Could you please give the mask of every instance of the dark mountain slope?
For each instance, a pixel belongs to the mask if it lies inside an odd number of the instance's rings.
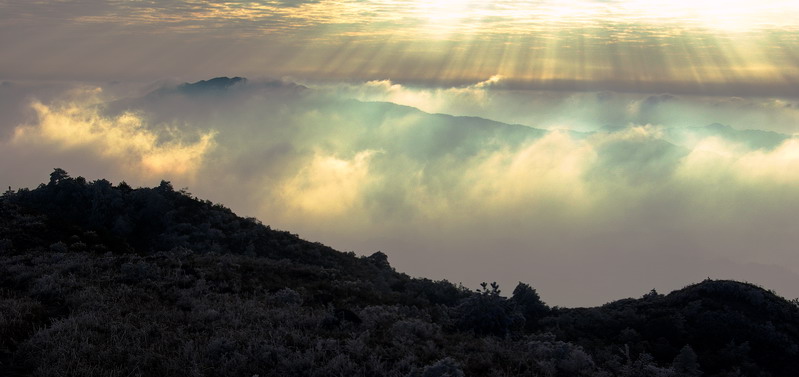
[[[75,376],[255,376],[734,376],[793,376],[798,369],[799,309],[795,304],[751,284],[709,280],[663,296],[652,292],[639,299],[624,299],[597,308],[569,309],[546,307],[532,287],[520,283],[510,298],[502,297],[496,284],[472,292],[449,283],[412,278],[393,270],[382,252],[359,258],[260,224],[257,220],[240,218],[226,208],[173,189],[167,181],[154,188],[132,188],[123,183],[115,186],[104,180],[88,182],[56,168],[48,183],[31,190],[7,191],[0,199],[0,375]]]
[[[788,376],[794,374],[799,366],[799,326],[797,306],[774,294],[752,284],[721,280],[707,280],[663,296],[653,292],[638,300],[629,299],[613,302],[597,308],[577,309],[561,309],[552,317],[545,319],[548,328],[559,337],[576,340],[578,344],[588,347],[611,344],[618,347],[631,346],[633,352],[646,352],[652,354],[656,361],[667,362],[686,344],[690,344],[697,353],[704,371],[710,375],[724,375],[736,369],[745,375],[757,375],[762,369],[756,365],[767,365],[773,375]]]
[[[409,278],[392,270],[382,253],[377,253],[369,258],[357,258],[353,253],[342,253],[319,243],[308,242],[289,232],[274,230],[252,218],[240,218],[223,206],[194,198],[187,192],[174,190],[169,182],[163,181],[158,187],[133,189],[124,182],[115,187],[106,180],[87,182],[82,177],[72,178],[64,170],[56,169],[50,176],[50,181],[34,190],[22,189],[15,193],[6,193],[3,198],[3,210],[9,222],[0,236],[19,250],[84,251],[100,254],[108,252],[149,256],[161,251],[186,250],[210,254],[232,254],[265,257],[276,260],[285,259],[297,265],[306,265],[346,274],[349,279],[374,281],[384,278],[399,286],[405,286]],[[441,297],[450,304],[458,297]],[[22,230],[18,223],[31,229]]]

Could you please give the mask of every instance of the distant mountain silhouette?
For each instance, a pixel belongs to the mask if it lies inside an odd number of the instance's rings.
[[[714,123],[703,127],[691,127],[683,129],[675,128],[668,129],[669,134],[674,135],[684,135],[688,132],[693,133],[695,137],[708,137],[713,136],[735,143],[742,144],[753,149],[773,149],[792,136],[771,131],[757,130],[738,130],[726,125]]]
[[[698,140],[709,137],[716,137],[720,139],[734,143],[743,145],[753,149],[764,149],[768,150],[773,149],[792,137],[791,135],[770,131],[746,129],[742,130],[736,129],[729,126],[717,123],[704,126],[676,127],[667,127],[663,128],[665,138],[675,144],[681,144],[682,140],[689,139]],[[598,130],[598,132],[612,133],[627,130],[628,126],[610,125],[605,125]]]
[[[416,108],[389,102],[372,102],[326,96],[304,86],[280,80],[260,81],[234,77],[221,77],[213,79],[162,87],[142,97],[118,100],[104,105],[102,110],[111,117],[130,110],[145,118],[147,126],[159,127],[163,124],[183,128],[198,128],[204,131],[223,130],[218,138],[260,137],[271,141],[276,129],[294,130],[308,128],[324,130],[320,125],[301,123],[308,118],[297,114],[318,114],[319,119],[348,119],[337,124],[336,129],[354,138],[358,148],[384,151],[419,161],[429,161],[443,155],[451,155],[465,161],[493,147],[517,147],[547,135],[550,131],[529,125],[509,124],[479,117],[427,113]],[[597,146],[608,155],[601,155],[595,172],[627,175],[621,179],[644,180],[654,177],[665,177],[693,147],[696,142],[711,137],[753,149],[773,149],[792,136],[769,131],[741,130],[718,124],[678,127],[663,127],[656,137],[619,140]],[[573,139],[586,139],[598,134],[624,132],[630,126],[606,125],[598,130],[586,132],[567,131]],[[392,138],[386,139],[387,132],[378,132],[380,128],[401,122],[403,129]],[[604,165],[610,162],[621,162],[625,168]]]
[[[117,185],[101,179],[91,182],[56,168],[47,182],[34,189],[9,190],[0,197],[0,376],[65,375],[331,376],[336,375],[424,376],[793,376],[799,368],[799,306],[753,284],[707,280],[663,296],[653,290],[639,299],[624,299],[593,308],[549,308],[531,286],[520,283],[507,299],[495,283],[474,291],[443,281],[413,278],[395,271],[382,251],[363,258],[263,226],[255,219],[239,217],[223,206],[196,198],[185,191],[177,191],[166,181],[153,188],[133,188],[123,182]]]
[[[202,92],[223,90],[239,83],[243,83],[247,81],[245,78],[239,77],[227,78],[229,77],[219,77],[211,79],[198,81],[193,83],[188,83],[182,84],[177,87],[178,91],[187,94],[193,94]]]

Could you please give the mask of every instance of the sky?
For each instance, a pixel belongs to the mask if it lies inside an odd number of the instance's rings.
[[[390,0],[176,1],[116,0],[0,1],[0,185],[35,188],[55,166],[84,177],[151,187],[163,180],[273,226],[360,256],[383,250],[396,269],[414,276],[448,280],[471,288],[496,280],[507,295],[519,281],[531,284],[551,306],[592,306],[657,290],[664,293],[707,278],[729,278],[757,283],[789,298],[799,297],[799,221],[799,138],[799,3],[792,1],[505,1],[394,1]],[[248,78],[204,84],[184,85],[223,76]]]

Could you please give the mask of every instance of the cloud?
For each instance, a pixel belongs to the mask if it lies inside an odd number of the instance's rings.
[[[542,207],[553,207],[558,210],[553,212],[549,220],[566,215],[567,212],[580,211],[592,204],[592,196],[583,183],[583,178],[589,167],[597,157],[597,153],[589,144],[572,139],[567,133],[557,131],[517,148],[501,150],[481,156],[474,165],[466,169],[461,186],[468,194],[464,202],[475,203],[487,207],[488,211],[496,213],[507,213],[522,206],[532,213]]]
[[[369,160],[376,151],[359,151],[352,159],[342,159],[332,155],[315,154],[309,163],[298,171],[296,175],[286,180],[277,188],[280,198],[289,211],[295,212],[299,216],[307,216],[315,218],[339,217],[358,211],[357,207],[361,205],[363,192],[369,184]]]
[[[476,86],[547,90],[606,90],[640,92],[698,93],[747,96],[780,94],[796,96],[799,67],[796,63],[795,42],[797,3],[789,1],[739,2],[724,7],[689,4],[662,6],[640,1],[553,1],[522,2],[506,0],[471,2],[296,0],[252,1],[102,1],[94,0],[45,2],[17,1],[0,2],[0,46],[6,53],[0,64],[0,76],[11,79],[91,80],[124,79],[146,80],[168,76],[189,80],[223,74],[259,75],[268,67],[270,75],[308,77],[325,80],[381,80],[429,85],[467,85],[494,75],[503,76],[499,84],[485,82]]]
[[[427,112],[480,117],[512,124],[521,124],[544,129],[563,129],[588,131],[633,125],[653,125],[682,129],[688,127],[703,127],[713,124],[722,124],[738,130],[758,130],[792,134],[799,119],[799,105],[794,98],[765,97],[755,96],[748,98],[739,97],[660,94],[641,94],[606,91],[530,90],[513,86],[512,80],[496,75],[486,80],[462,86],[440,87],[406,85],[388,80],[369,81],[357,84],[335,84],[306,82],[316,90],[326,91],[334,95],[366,101],[385,101],[415,107]]]
[[[170,175],[192,177],[201,165],[204,157],[214,145],[214,132],[198,134],[195,142],[185,142],[174,128],[165,126],[157,133],[145,127],[144,120],[135,113],[129,112],[113,117],[105,117],[92,105],[84,103],[66,103],[47,105],[34,101],[31,106],[39,118],[35,124],[17,127],[9,143],[18,146],[49,147],[58,150],[70,150],[81,149],[88,150],[99,158],[115,160],[119,166],[138,175],[149,176]]]
[[[780,265],[779,286],[784,288],[799,271],[799,259],[793,251],[797,241],[794,217],[799,207],[799,141],[789,134],[709,124],[708,119],[757,118],[790,120],[795,110],[787,99],[730,99],[603,92],[521,92],[505,88],[502,79],[496,78],[477,84],[451,88],[410,87],[387,81],[300,85],[264,80],[250,80],[205,94],[162,89],[145,96],[105,101],[106,91],[79,91],[45,102],[33,102],[34,120],[15,126],[0,152],[0,176],[5,181],[40,179],[54,166],[91,178],[105,177],[148,186],[162,178],[266,223],[342,249],[366,254],[383,249],[400,271],[475,285],[484,280],[497,280],[505,287],[520,281],[532,282],[554,304],[599,304],[626,292],[643,294],[654,287],[662,291],[679,287],[703,273],[692,266],[715,266],[710,277],[741,277],[769,286],[769,273],[741,274],[742,266],[756,264],[761,272]],[[508,117],[528,117],[531,126],[545,124],[550,131],[473,117],[429,113],[468,111],[491,115],[509,111]],[[665,267],[692,271],[669,280]],[[384,101],[424,104],[429,112]],[[8,161],[30,161],[23,170]],[[577,289],[581,283],[597,288],[591,291]],[[573,271],[554,273],[551,268],[569,269]],[[564,283],[563,275],[579,281]],[[616,117],[615,126],[603,122]],[[659,119],[657,123],[634,122]]]
[[[300,6],[304,4],[314,4],[319,3],[323,0],[279,0],[275,2],[278,6],[291,7],[296,7]]]

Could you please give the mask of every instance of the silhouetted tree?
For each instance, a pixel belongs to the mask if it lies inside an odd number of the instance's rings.
[[[367,257],[367,260],[372,263],[376,266],[382,269],[392,269],[388,261],[388,258],[386,254],[380,251],[378,251]]]
[[[533,330],[537,328],[538,320],[546,316],[549,311],[548,307],[540,298],[535,289],[527,284],[519,282],[513,292],[513,294],[510,300],[517,308],[521,312],[525,319],[525,328],[528,330]]]
[[[463,300],[456,310],[458,319],[457,323],[460,329],[468,331],[472,330],[478,335],[488,335],[503,336],[507,334],[514,320],[510,303],[504,298],[500,296],[500,291],[496,282],[492,283],[489,288],[487,283],[483,282],[477,292]]]
[[[55,185],[61,182],[70,178],[69,174],[63,169],[59,168],[55,168],[53,172],[50,175],[49,185]]]

